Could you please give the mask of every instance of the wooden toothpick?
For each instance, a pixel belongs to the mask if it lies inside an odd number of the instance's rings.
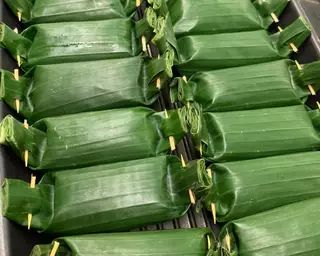
[[[147,47],[146,38],[147,37],[143,36],[141,37],[142,47],[143,52],[147,52]]]
[[[191,189],[188,190],[188,191],[191,204],[195,205],[196,203],[196,199],[195,195]],[[186,163],[184,158],[182,154],[180,156],[181,160],[181,164],[183,168],[186,168]]]
[[[316,94],[316,93],[313,87],[311,86],[313,85],[308,85],[308,88],[311,94],[311,95],[315,96]]]
[[[21,65],[21,59],[20,55],[17,55],[16,57],[18,65],[19,68]],[[16,33],[19,33],[18,29],[16,27],[13,31]]]
[[[33,218],[32,214],[28,213],[27,222],[28,222],[27,227],[29,231],[31,228],[32,220],[32,216]]]
[[[295,63],[298,69],[301,70],[302,70],[302,66],[300,64],[296,59],[295,62]]]
[[[14,79],[18,81],[19,81],[19,77],[20,79],[19,74],[19,69],[14,69]]]
[[[17,16],[20,23],[22,19],[22,14],[19,10],[17,13]]]
[[[51,251],[49,255],[50,256],[55,256],[59,248],[60,244],[59,242],[54,241],[54,243]]]
[[[20,55],[17,55],[17,61],[18,67],[21,67],[21,59]]]
[[[161,79],[159,78],[157,78],[156,82],[156,86],[160,91],[161,87]],[[158,55],[158,59],[160,59],[160,55]],[[150,50],[150,52],[151,52],[151,51]]]
[[[173,136],[170,136],[169,139],[170,146],[171,150],[172,151],[176,150],[175,140]]]
[[[25,167],[28,167],[29,153],[28,149],[27,151],[26,149],[24,152],[24,157]],[[29,129],[29,126],[27,120],[24,120],[24,128]]]
[[[15,105],[17,113],[21,112],[20,111],[20,101],[19,99],[15,99]],[[14,69],[14,79],[17,81],[19,81],[19,69]]]
[[[169,139],[170,146],[171,150],[172,151],[176,150],[176,146],[174,137],[172,136],[170,136]],[[167,118],[168,120],[169,116],[167,111],[165,108],[164,112],[166,120]]]
[[[180,159],[181,157],[181,163],[183,168],[186,168],[186,163],[182,154],[181,155]]]
[[[185,76],[182,77],[183,81],[185,81],[187,84],[187,77]]]
[[[195,195],[191,189],[190,188],[188,192],[189,192],[190,201],[192,205],[195,205],[196,203],[196,199]]]
[[[311,95],[315,96],[316,94],[316,92],[311,84],[308,85],[309,92],[310,90]],[[301,71],[303,69],[299,62],[296,60],[295,59],[295,63],[299,71],[300,70]]]
[[[297,46],[293,43],[291,43],[289,44],[293,51],[296,53],[299,51],[298,48],[299,47],[295,47]],[[279,32],[283,32],[283,30],[279,25],[278,28]]]
[[[207,242],[208,250],[211,249],[211,239],[209,235],[205,236],[207,237]]]
[[[211,209],[213,217],[213,223],[216,224],[217,224],[217,220],[216,209],[216,205],[213,203],[211,203]]]
[[[279,19],[275,13],[271,13],[271,16],[272,18],[275,23],[279,23]]]
[[[35,177],[32,173],[31,175],[30,188],[34,189],[36,186],[36,175]],[[32,221],[32,217],[33,217],[31,213],[29,213],[28,216],[27,223],[28,221],[27,227],[28,225],[28,230],[32,229],[31,228]]]
[[[299,49],[294,45],[296,44],[290,43],[290,46],[295,53],[298,53]]]

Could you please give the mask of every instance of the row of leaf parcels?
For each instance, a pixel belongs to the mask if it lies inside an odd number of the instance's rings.
[[[74,21],[104,20],[109,19],[123,18],[131,16],[135,9],[135,2],[131,0],[121,0],[117,1],[111,0],[96,0],[93,2],[84,1],[75,3],[71,0],[54,0],[56,1],[48,0],[4,0],[19,20],[29,24],[53,22]]]
[[[216,256],[216,244],[210,229],[186,229],[184,230],[159,231],[147,232],[140,232],[120,233],[63,237],[54,240],[51,245],[38,245],[33,248],[30,256],[54,255],[58,256],[67,255],[81,255],[86,256],[99,255],[103,256],[134,255],[138,256],[151,255],[149,256],[160,255],[185,256],[185,255],[196,256]]]
[[[181,217],[190,208],[190,203],[188,190],[192,190],[200,201],[206,197],[211,187],[211,180],[207,175],[204,160],[192,161],[184,167],[176,156],[160,156],[156,157],[77,169],[47,172],[35,188],[31,188],[28,183],[18,180],[6,179],[2,187],[3,207],[4,216],[24,226],[28,225],[26,216],[31,213],[33,217],[31,227],[43,232],[56,234],[73,235],[117,231],[127,231],[150,224],[154,224]]]
[[[1,70],[1,80],[0,95],[3,100],[31,123],[32,123],[42,118],[84,112],[127,107],[148,106],[154,103],[159,98],[159,90],[156,86],[155,81],[159,76],[164,84],[172,75],[171,68],[173,62],[169,53],[158,59],[150,60],[146,59],[142,56],[128,58],[103,60],[86,62],[67,63],[46,65],[37,65],[25,75],[16,77],[9,71]],[[126,74],[126,79],[123,79],[123,74]]]
[[[179,101],[185,104],[195,102],[201,105],[202,111],[207,112],[223,112],[243,110],[249,110],[273,107],[281,107],[305,103],[309,95],[315,95],[320,85],[320,61],[299,66],[292,60],[285,59],[276,61],[252,65],[195,73],[186,81],[182,78],[175,78],[171,86],[171,100],[175,102]]]
[[[267,31],[263,30],[244,32],[227,33],[208,35],[195,35],[185,36],[178,39],[179,57],[180,62],[177,66],[180,71],[185,75],[199,71],[205,71],[217,69],[242,66],[267,62],[288,58],[292,52],[297,52],[302,43],[311,35],[310,25],[301,17],[284,29],[282,29],[277,33],[270,35]]]
[[[283,11],[289,2],[288,0],[268,0],[264,1],[246,0],[229,0],[225,1],[215,0],[199,0],[195,1],[183,0],[168,0],[168,6],[174,26],[174,31],[177,37],[180,37],[186,35],[196,35],[211,34],[231,32],[249,31],[267,29],[274,22],[278,23],[279,21],[278,17]]]

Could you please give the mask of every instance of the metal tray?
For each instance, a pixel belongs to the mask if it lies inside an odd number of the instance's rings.
[[[312,36],[296,56],[292,56],[297,59],[302,63],[313,61],[320,57],[320,0],[297,0],[291,2],[285,12],[280,18],[283,25],[287,24],[299,15],[305,16],[315,28]],[[45,243],[50,243],[54,237],[32,231],[28,231],[24,228],[9,221],[4,218],[0,217],[0,256],[28,256],[34,244]],[[214,227],[211,221],[211,214],[205,211],[196,213],[193,207],[184,217],[178,220],[171,221],[157,225],[153,225],[146,227],[140,230],[170,229],[211,226],[216,232],[219,227]],[[1,182],[5,178],[16,178],[30,181],[30,172],[16,156],[8,149],[4,147],[0,147],[0,178]],[[0,19],[11,27],[16,27],[21,28],[17,20],[12,14],[5,4],[1,0],[0,5]],[[193,149],[192,143],[188,140],[186,140],[179,145],[178,150],[179,154],[183,154],[187,160],[198,158]],[[4,50],[0,49],[0,67],[5,69],[12,70],[16,68],[16,64]],[[163,92],[163,96],[160,100],[159,105],[162,109],[175,107],[169,102],[167,92]],[[7,107],[4,103],[0,102],[0,112],[1,118],[8,114],[16,115],[15,113]],[[310,98],[309,103],[312,107],[316,106],[315,102],[318,100],[318,96]]]

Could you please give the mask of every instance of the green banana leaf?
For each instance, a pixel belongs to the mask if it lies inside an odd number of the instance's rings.
[[[216,211],[218,220],[224,222],[240,218],[288,204],[316,197],[320,197],[320,173],[318,167],[320,163],[320,152],[308,152],[303,153],[241,161],[222,163],[215,163],[209,167],[213,172],[213,184],[211,192],[206,199],[206,204],[209,210],[213,202],[216,206]]]
[[[60,22],[63,21],[76,21],[99,20],[128,17],[135,9],[135,0],[96,0],[92,1],[82,0],[78,1],[68,0],[4,0],[15,15],[21,14],[21,18],[23,22],[34,23]]]
[[[319,216],[320,212],[319,203],[320,205],[320,198],[316,198],[284,206],[262,213],[241,219],[232,221],[226,225],[220,235],[221,251],[221,256],[268,256],[272,255],[281,256],[316,256],[320,255],[320,238],[319,234],[320,222]],[[230,252],[225,238],[228,234],[231,238],[231,252]]]
[[[172,69],[173,61],[168,54],[162,58],[151,60],[145,60],[142,56],[128,58],[105,60],[86,62],[68,63],[49,65],[37,65],[26,74],[17,80],[10,71],[0,70],[1,74],[0,97],[12,108],[16,109],[16,99],[20,101],[20,109],[19,113],[31,122],[47,117],[91,111],[124,107],[131,107],[151,104],[159,97],[159,91],[156,87],[156,83],[155,79],[160,76],[163,83],[172,76]]]
[[[207,112],[203,113],[202,128],[198,139],[201,139],[201,145],[204,157],[210,160],[219,162],[243,160],[284,154],[310,151],[320,149],[319,127],[312,123],[318,124],[320,111],[315,109],[314,113],[308,113],[303,105],[294,106],[243,111],[223,112]]]
[[[320,62],[316,62],[304,65],[300,71],[292,60],[281,60],[277,61],[245,66],[197,73],[191,76],[188,82],[181,78],[176,78],[172,84],[171,93],[171,98],[173,102],[180,101],[186,104],[188,102],[198,102],[202,107],[203,111],[213,112],[245,110],[272,107],[278,107],[301,104],[301,102],[305,102],[310,94],[308,85],[312,85],[315,91],[319,89],[320,83]]]
[[[300,47],[305,40],[309,37],[311,33],[310,28],[306,21],[301,17],[294,22],[282,31],[271,35],[266,30],[260,30],[247,32],[229,33],[210,35],[186,36],[178,39],[178,44],[180,56],[180,64],[176,67],[184,74],[188,74],[197,71],[206,71],[212,69],[216,69],[241,66],[260,63],[287,58],[293,51],[289,44],[293,43],[296,47]]]
[[[219,256],[214,252],[216,244],[211,231],[206,228],[197,229],[166,230],[160,231],[138,232],[106,234],[88,235],[58,238],[54,241],[60,243],[56,256],[76,255],[87,256],[117,256],[121,255],[148,256],[158,256],[162,255],[179,256]],[[47,256],[51,252],[54,242],[50,245],[36,245],[29,256]],[[208,246],[208,241],[210,241],[211,247]]]
[[[124,230],[128,231],[132,229],[180,217],[185,214],[190,205],[188,190],[192,189],[198,199],[207,193],[211,183],[206,171],[204,160],[190,162],[185,168],[182,167],[179,158],[172,156],[162,156],[154,158],[150,158],[84,168],[49,173],[45,174],[36,188],[30,188],[29,184],[20,180],[6,179],[2,187],[3,203],[3,216],[27,227],[27,218],[28,212],[33,215],[31,227],[45,233],[56,233],[66,235],[95,233]]]
[[[167,119],[165,112],[156,112],[152,109],[141,107],[136,107],[84,113],[47,118],[41,119],[27,129],[18,121],[11,116],[6,116],[0,126],[0,143],[9,146],[20,157],[24,159],[25,151],[29,151],[29,159],[28,163],[31,168],[36,170],[43,169],[50,169],[73,168],[122,161],[131,160],[155,156],[167,153],[170,149],[169,138],[171,136],[175,138],[176,144],[180,141],[187,131],[184,122],[184,118],[180,110],[167,111],[168,117]]]
[[[53,64],[69,62],[87,61],[114,58],[130,57],[138,54],[140,50],[135,38],[134,25],[130,19],[114,19],[110,20],[98,21],[54,23],[32,25],[20,34],[16,33],[4,24],[0,24],[0,47],[7,49],[14,58],[18,60],[18,56],[20,56],[22,68],[28,69],[35,65],[44,64]]]
[[[259,0],[231,0],[227,1],[215,0],[199,0],[195,1],[185,0],[169,0],[168,5],[174,26],[174,31],[177,36],[196,34],[209,34],[229,32],[235,32],[252,30],[267,29],[273,22],[271,14],[272,13],[279,16],[288,4],[289,0],[269,0],[265,1]]]

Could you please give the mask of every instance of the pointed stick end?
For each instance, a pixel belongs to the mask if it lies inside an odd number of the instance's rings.
[[[59,248],[60,244],[60,243],[56,241],[55,240],[49,256],[55,256]]]
[[[26,149],[24,152],[24,157],[25,167],[28,167],[29,153]]]
[[[17,13],[17,16],[20,23],[22,19],[22,14],[19,10]]]
[[[298,69],[301,70],[302,70],[302,67],[300,63],[296,60],[295,59],[295,63]]]
[[[279,23],[279,18],[278,17],[275,13],[271,13],[271,16],[273,20],[275,23]]]
[[[184,82],[185,80],[186,84],[188,81],[186,76],[183,76],[182,78]]]
[[[169,142],[171,151],[175,151],[176,150],[176,146],[174,137],[172,136],[169,137]]]
[[[143,52],[147,52],[147,48],[146,37],[144,36],[141,37],[142,44],[142,48]]]
[[[17,113],[20,113],[20,101],[21,100],[17,99],[16,98],[15,103]]]
[[[182,154],[181,153],[180,159],[181,157],[181,164],[184,169],[186,167],[186,163],[184,158]]]
[[[27,223],[28,227],[28,231],[29,230],[31,229],[32,217],[33,217],[32,214],[29,213],[28,216],[28,225]]]
[[[36,186],[36,175],[35,177],[32,173],[31,175],[30,188],[35,188]]]
[[[213,218],[213,223],[216,224],[217,224],[216,206],[213,202],[211,205],[211,207]]]
[[[296,44],[290,43],[290,46],[295,53],[298,53],[299,50],[298,49],[295,45]]]
[[[161,80],[159,77],[156,81],[156,85],[157,89],[159,89],[160,91],[161,87]]]
[[[196,199],[195,195],[191,189],[189,189],[188,192],[189,192],[189,196],[191,204],[194,205],[196,204]]]

